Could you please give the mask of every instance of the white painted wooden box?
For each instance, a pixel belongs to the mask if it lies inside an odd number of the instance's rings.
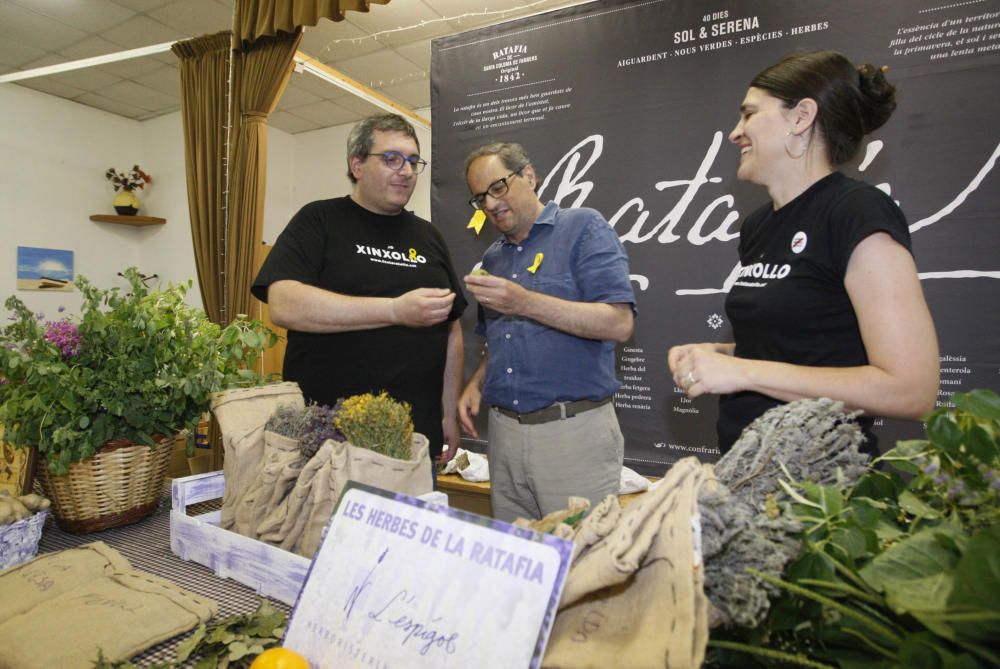
[[[221,514],[219,510],[195,516],[188,516],[186,510],[189,505],[222,498],[224,491],[223,471],[216,471],[172,480],[172,506],[170,514],[170,542],[172,552],[181,558],[209,567],[220,577],[232,579],[254,588],[260,595],[270,597],[292,606],[296,601],[310,567],[311,560],[291,552],[219,527]],[[447,496],[439,491],[421,495],[420,499],[444,506],[448,504]]]
[[[183,559],[196,562],[210,568],[220,577],[232,579],[254,588],[260,595],[270,597],[293,606],[312,562],[307,558],[219,527],[221,511],[217,510],[196,516],[188,516],[185,509],[192,504],[223,498],[224,478],[222,471],[216,471],[172,480],[172,507],[170,515],[170,535],[171,551]]]

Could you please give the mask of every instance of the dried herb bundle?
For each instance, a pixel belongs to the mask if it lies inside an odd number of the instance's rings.
[[[799,555],[802,546],[796,537],[801,528],[799,522],[781,509],[790,496],[780,482],[790,480],[809,481],[819,485],[852,486],[866,471],[867,456],[857,450],[864,437],[855,419],[856,412],[844,412],[842,402],[822,398],[796,401],[771,409],[746,428],[731,450],[716,464],[715,471],[721,486],[699,496],[705,569],[705,592],[715,608],[716,624],[734,624],[752,628],[768,614],[771,599],[780,589],[747,572],[748,568],[776,577],[781,575],[786,565]]]
[[[334,408],[312,402],[301,409],[292,405],[282,405],[277,408],[268,421],[265,429],[289,438],[298,440],[300,451],[308,458],[312,457],[323,443],[329,439],[343,443],[346,439],[333,422],[343,402],[341,399]]]
[[[715,466],[716,477],[739,499],[762,511],[767,495],[782,497],[784,493],[779,481],[791,478],[826,485],[857,481],[867,470],[868,456],[858,451],[864,436],[855,418],[859,412],[844,412],[843,403],[825,398],[809,400],[800,400],[773,408],[748,426],[729,452]]]
[[[343,401],[335,419],[335,424],[352,444],[398,459],[409,460],[413,458],[412,447],[413,424],[410,414],[410,405],[405,402],[397,402],[384,391],[377,396],[370,393],[353,396]]]

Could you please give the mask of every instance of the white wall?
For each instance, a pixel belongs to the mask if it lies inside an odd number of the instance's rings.
[[[79,308],[79,293],[28,291],[16,292],[16,255],[18,246],[32,246],[74,251],[75,272],[86,276],[99,285],[117,285],[116,273],[126,266],[140,263],[140,240],[156,232],[91,222],[89,214],[114,213],[111,203],[115,193],[103,173],[111,166],[123,171],[138,163],[157,177],[157,166],[144,160],[142,124],[8,83],[0,85],[0,191],[0,237],[3,241],[0,268],[0,297],[16,294],[32,308],[50,314],[62,305],[72,312]]]
[[[297,202],[294,195],[296,177],[300,172],[296,155],[298,144],[295,136],[273,128],[268,128],[267,184],[266,188],[262,239],[265,243],[273,244],[277,235],[285,226],[292,215],[300,208],[303,203]]]
[[[15,294],[33,309],[53,316],[61,305],[71,314],[79,310],[79,293],[16,290],[16,248],[21,245],[74,251],[75,270],[103,288],[125,283],[116,273],[129,266],[137,266],[143,274],[159,276],[150,286],[194,281],[187,301],[201,307],[188,211],[181,115],[175,113],[140,123],[9,83],[0,85],[0,218],[0,308],[8,295]],[[294,135],[271,128],[268,135],[268,168],[263,240],[272,244],[293,214],[309,201],[349,194],[352,186],[346,175],[346,141],[351,125],[345,125]],[[90,214],[113,214],[113,188],[103,175],[109,166],[124,171],[137,163],[154,178],[153,183],[137,193],[142,203],[140,214],[165,218],[165,225],[140,227],[91,222]],[[408,208],[430,220],[430,170],[421,176]],[[418,128],[422,155],[430,160],[431,132]],[[420,110],[421,115],[429,118],[429,110]]]
[[[194,259],[188,206],[181,117],[179,112],[140,123],[137,122],[143,139],[140,164],[153,176],[154,181],[142,196],[143,208],[139,213],[164,218],[168,221],[163,225],[138,228],[100,224],[128,237],[137,248],[139,270],[146,275],[157,275],[159,279],[149,282],[150,286],[166,286],[168,282],[179,283],[193,281],[187,300],[191,305],[201,306],[202,302],[197,284],[197,273]]]
[[[0,304],[14,293],[34,310],[53,315],[61,305],[74,314],[80,305],[79,293],[16,290],[16,252],[18,245],[74,251],[74,271],[102,287],[126,284],[116,273],[131,265],[147,275],[159,275],[150,286],[193,281],[187,302],[201,307],[188,209],[181,116],[178,112],[141,123],[12,84],[0,84],[0,183],[0,296]],[[165,225],[136,227],[89,221],[90,214],[115,214],[112,203],[115,192],[103,175],[108,166],[124,172],[137,163],[153,177],[153,183],[137,193],[143,205],[139,214],[166,218]],[[268,139],[269,173],[264,220],[286,220],[298,207],[291,203],[295,146],[292,135],[271,129]]]

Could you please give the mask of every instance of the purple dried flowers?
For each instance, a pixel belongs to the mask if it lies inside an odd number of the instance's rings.
[[[329,439],[340,442],[347,440],[334,424],[334,420],[344,401],[339,399],[335,407],[311,403],[300,409],[290,405],[282,405],[277,408],[267,423],[266,429],[290,438],[297,439],[300,443],[300,449],[306,457],[312,457],[322,444]]]

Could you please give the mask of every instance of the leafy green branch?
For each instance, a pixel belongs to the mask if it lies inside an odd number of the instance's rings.
[[[781,578],[754,571],[762,582],[781,588],[767,618],[758,628],[733,628],[714,634],[711,646],[744,653],[731,666],[746,666],[749,657],[758,665],[800,664],[798,657],[851,669],[863,667],[926,667],[930,669],[971,669],[1000,666],[1000,396],[990,390],[978,390],[953,396],[950,403],[925,418],[927,439],[902,441],[877,461],[884,469],[871,468],[854,486],[826,485],[795,481],[787,472],[781,486],[788,500],[787,510],[800,524],[801,555],[787,566]]]
[[[268,649],[280,646],[287,622],[287,616],[275,608],[266,600],[261,600],[255,613],[229,616],[209,624],[201,624],[193,634],[179,644],[176,651],[177,657],[176,662],[153,665],[152,669],[176,669],[184,666],[190,660],[194,660],[193,669],[246,669],[258,655]],[[100,650],[98,660],[93,663],[95,669],[137,669],[138,665],[128,662],[108,663]]]

